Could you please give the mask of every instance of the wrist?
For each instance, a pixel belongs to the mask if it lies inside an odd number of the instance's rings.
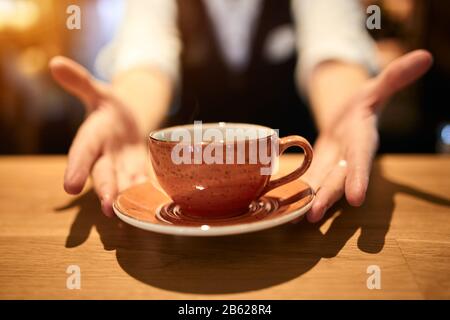
[[[151,131],[159,127],[162,123],[168,112],[172,96],[172,83],[168,77],[154,69],[141,67],[122,73],[115,78],[113,82],[113,88],[116,95],[121,99],[132,116],[138,128],[139,133],[145,136]]]

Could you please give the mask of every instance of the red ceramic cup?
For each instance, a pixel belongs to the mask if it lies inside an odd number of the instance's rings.
[[[299,136],[291,136],[279,138],[276,131],[267,127],[248,124],[226,123],[213,123],[181,126],[162,129],[151,133],[148,144],[154,173],[160,185],[168,195],[180,208],[184,214],[204,218],[222,218],[234,216],[247,212],[252,201],[257,199],[271,190],[299,178],[309,168],[313,155],[313,150],[307,140]],[[278,157],[288,148],[294,146],[302,148],[305,154],[304,160],[296,170],[278,179],[271,180],[271,170],[278,162]]]

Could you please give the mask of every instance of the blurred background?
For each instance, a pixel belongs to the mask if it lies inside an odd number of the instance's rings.
[[[47,66],[50,58],[56,55],[65,55],[79,62],[95,74],[94,64],[97,53],[113,36],[124,11],[124,0],[0,0],[0,154],[43,154],[66,153],[73,137],[84,116],[82,105],[57,86],[51,78]],[[380,122],[381,142],[380,152],[419,153],[450,152],[450,110],[446,97],[450,92],[450,1],[438,0],[363,0],[364,6],[377,3],[382,9],[382,29],[370,31],[377,43],[379,64],[383,66],[404,53],[416,48],[426,48],[434,54],[435,62],[431,71],[420,82],[398,95],[391,101]],[[66,25],[66,8],[72,4],[80,5],[82,12],[82,30],[67,30]]]

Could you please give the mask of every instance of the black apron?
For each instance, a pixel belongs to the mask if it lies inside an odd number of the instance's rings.
[[[250,61],[244,71],[234,72],[228,67],[214,35],[214,27],[202,0],[178,0],[178,25],[182,42],[181,65],[181,93],[178,110],[169,120],[169,124],[192,123],[195,119],[205,122],[240,122],[260,124],[280,130],[280,135],[300,134],[310,140],[315,137],[315,131],[311,115],[305,103],[299,98],[295,83],[294,74],[296,63],[295,50],[291,56],[276,64],[268,60],[264,54],[264,45],[270,32],[281,26],[292,25],[290,0],[266,0],[262,2],[262,7],[250,48]]]

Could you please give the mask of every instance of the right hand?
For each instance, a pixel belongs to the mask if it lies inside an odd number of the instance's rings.
[[[83,102],[86,109],[86,117],[75,137],[69,151],[67,165],[64,178],[64,190],[70,194],[79,194],[82,190],[88,177],[92,176],[94,188],[101,202],[101,207],[104,214],[110,217],[114,216],[112,205],[118,192],[133,184],[147,180],[147,151],[144,136],[140,131],[135,117],[125,103],[115,96],[111,86],[98,81],[84,68],[72,60],[62,57],[55,57],[50,62],[49,66],[54,79],[66,90],[77,97]]]

